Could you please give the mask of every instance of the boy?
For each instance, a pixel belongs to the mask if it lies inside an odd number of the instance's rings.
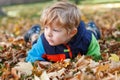
[[[31,28],[26,34],[24,38],[26,42],[31,41],[33,45],[31,50],[29,51],[27,56],[26,61],[30,62],[34,62],[38,60],[43,61],[50,61],[55,62],[63,60],[67,58],[73,58],[77,56],[79,54],[83,55],[87,55],[93,57],[93,59],[97,61],[101,58],[100,49],[99,45],[96,39],[99,39],[99,31],[94,24],[94,23],[90,23],[90,27],[92,25],[93,28],[89,28],[89,24],[88,26],[89,30],[86,30],[84,22],[81,20],[81,16],[80,11],[76,6],[70,3],[66,2],[57,2],[57,3],[48,8],[44,10],[41,16],[41,24],[44,28],[44,33],[40,34],[42,35],[38,37],[38,40],[36,40],[38,35],[40,31],[40,29],[39,25],[36,25]],[[95,37],[96,35],[96,38]]]

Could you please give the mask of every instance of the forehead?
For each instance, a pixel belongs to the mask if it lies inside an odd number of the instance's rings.
[[[56,27],[61,28],[65,28],[64,24],[63,24],[58,20],[60,19],[56,19],[54,20],[48,24],[46,24],[46,26],[51,27]]]

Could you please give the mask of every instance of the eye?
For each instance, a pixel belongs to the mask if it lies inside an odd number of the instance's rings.
[[[47,29],[49,27],[44,27],[44,29]]]
[[[60,32],[62,30],[54,29],[53,30],[53,31],[58,32]]]

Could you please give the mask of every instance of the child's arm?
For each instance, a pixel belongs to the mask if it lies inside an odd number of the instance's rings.
[[[26,61],[29,62],[34,62],[38,60],[39,60],[43,61],[44,59],[43,60],[42,56],[45,52],[42,42],[41,37],[39,37],[37,43],[33,45],[31,50],[28,51],[28,56],[27,54]]]
[[[98,43],[98,42],[93,34],[92,35],[92,39],[90,45],[89,45],[87,54],[88,56],[92,56],[95,61],[97,61],[101,59],[100,47]]]

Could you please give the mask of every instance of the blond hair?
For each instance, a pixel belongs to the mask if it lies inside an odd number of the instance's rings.
[[[71,28],[76,27],[77,28],[80,22],[81,18],[80,14],[80,10],[78,9],[76,5],[66,2],[57,2],[57,3],[53,5],[50,7],[49,7],[42,12],[44,13],[42,13],[40,21],[41,21],[41,25],[44,26],[54,24],[59,25],[66,28],[73,29]]]

